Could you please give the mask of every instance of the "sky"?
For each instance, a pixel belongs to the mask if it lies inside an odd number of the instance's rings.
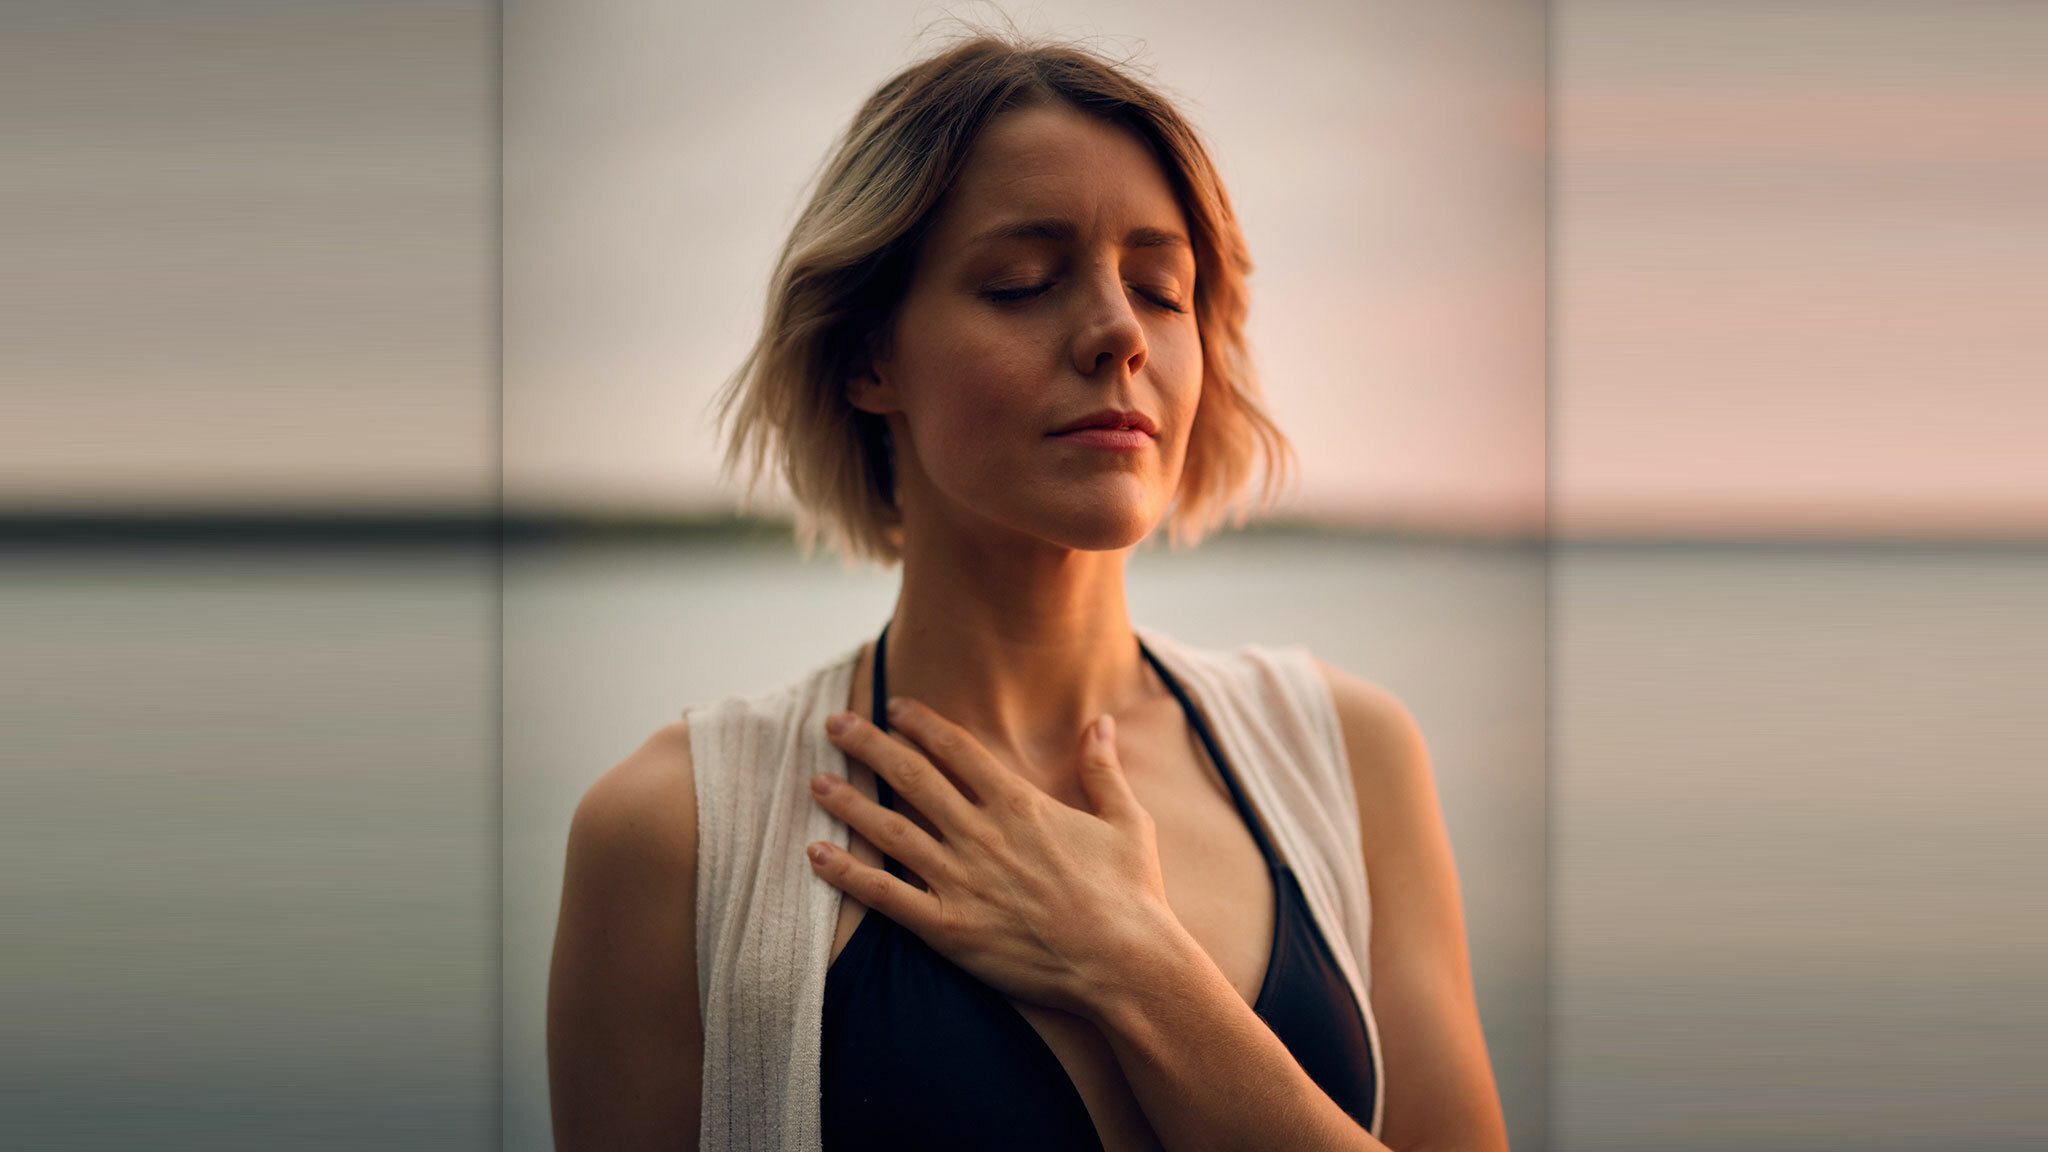
[[[1256,259],[1251,330],[1269,402],[1304,466],[1282,513],[1359,526],[1523,533],[1550,526],[1564,534],[1996,534],[2048,530],[2048,345],[2033,330],[2048,307],[2048,106],[2037,79],[2048,27],[2033,4],[1661,4],[1448,0],[1250,6],[1206,3],[1051,3],[1010,9],[1021,27],[1130,52],[1208,134]],[[61,3],[22,4],[0,61],[0,129],[15,146],[0,187],[14,229],[0,299],[0,375],[10,386],[0,437],[0,509],[488,509],[500,485],[513,511],[669,515],[731,510],[707,405],[752,340],[772,259],[831,140],[872,87],[932,43],[921,28],[994,8],[930,3],[689,5],[647,0],[512,3],[498,26],[486,3],[345,4],[197,0],[176,10],[130,1],[124,20],[75,21]]]
[[[1615,534],[1675,527],[1698,532],[1972,535],[2048,529],[2048,347],[2039,322],[2048,312],[2048,105],[2038,65],[2048,51],[2048,21],[2039,5],[1874,3],[1560,4],[1553,22],[1551,462],[1554,528],[1564,533]]]
[[[1255,263],[1250,332],[1272,410],[1300,453],[1302,479],[1287,508],[1303,516],[1515,530],[1540,522],[1542,498],[1542,23],[1536,4],[1304,5],[1282,18],[1234,4],[1054,4],[1015,13],[1024,30],[1085,39],[1138,59],[1205,131],[1238,208]],[[771,265],[814,170],[868,91],[939,41],[918,34],[940,14],[933,5],[793,5],[712,12],[642,0],[609,0],[546,11],[517,36],[507,67],[505,428],[507,499],[517,505],[726,506],[734,499],[706,407],[752,342]]]

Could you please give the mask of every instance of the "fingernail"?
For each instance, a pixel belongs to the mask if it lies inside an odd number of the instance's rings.
[[[905,709],[905,701],[900,697],[891,696],[886,703],[887,714],[893,718],[901,715]]]
[[[842,712],[830,716],[826,722],[826,729],[830,735],[842,735],[850,728],[854,721],[854,717],[849,713]]]
[[[1097,720],[1095,726],[1095,735],[1097,740],[1106,745],[1113,743],[1114,737],[1114,719],[1109,713],[1103,713]]]
[[[822,843],[813,843],[807,848],[807,853],[812,863],[823,865],[829,853],[828,847]]]
[[[829,773],[819,773],[812,778],[811,783],[812,790],[816,793],[821,795],[828,794],[837,784],[839,778]]]

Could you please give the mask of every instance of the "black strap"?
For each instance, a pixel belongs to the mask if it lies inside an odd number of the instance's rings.
[[[884,658],[887,630],[886,624],[876,640],[871,677],[871,721],[883,732],[889,731],[886,713],[887,697]],[[878,801],[883,808],[893,808],[893,792],[887,780],[878,772],[873,772]],[[904,869],[894,858],[884,854],[885,869],[892,875],[903,879]]]
[[[1268,867],[1278,869],[1277,855],[1208,725],[1183,688],[1154,653],[1139,639],[1140,651],[1178,702],[1184,714],[1222,778],[1242,819],[1250,831]],[[887,697],[884,660],[887,630],[886,624],[876,640],[871,677],[871,720],[881,730],[887,733],[886,704]],[[880,773],[874,773],[878,801],[884,808],[893,808],[893,791]],[[884,854],[885,867],[893,876],[903,877],[902,865]]]
[[[1226,785],[1241,818],[1249,830],[1269,868],[1277,873],[1280,861],[1211,730],[1185,691],[1160,660],[1140,639],[1140,649],[1177,701]]]

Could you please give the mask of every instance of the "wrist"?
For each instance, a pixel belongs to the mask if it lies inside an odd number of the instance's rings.
[[[1158,1005],[1183,1002],[1197,991],[1207,975],[1221,976],[1197,940],[1170,914],[1134,929],[1113,952],[1110,969],[1104,977],[1086,981],[1075,1011],[1107,1034],[1128,1032],[1139,1021],[1156,1016]]]

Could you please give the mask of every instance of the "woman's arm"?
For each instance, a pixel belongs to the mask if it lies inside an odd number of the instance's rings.
[[[1132,1091],[1164,1148],[1177,1152],[1295,1148],[1348,1152],[1384,1152],[1387,1147],[1374,1139],[1310,1079],[1272,1030],[1258,1017],[1193,938],[1184,931],[1168,931],[1141,964],[1148,977],[1123,982],[1090,1004],[1085,1014],[1107,1040]]]
[[[594,784],[582,799],[572,822],[549,991],[548,1052],[555,1147],[561,1151],[695,1148],[697,1144],[702,1064],[702,1030],[697,995],[695,941],[696,803],[687,727],[680,722],[666,726]]]
[[[1396,1149],[1506,1149],[1505,1125],[1477,1011],[1456,869],[1422,735],[1406,708],[1388,692],[1332,666],[1320,665],[1337,708],[1355,786],[1373,914],[1371,944],[1372,1000],[1390,1086],[1381,1128],[1385,1141]]]

